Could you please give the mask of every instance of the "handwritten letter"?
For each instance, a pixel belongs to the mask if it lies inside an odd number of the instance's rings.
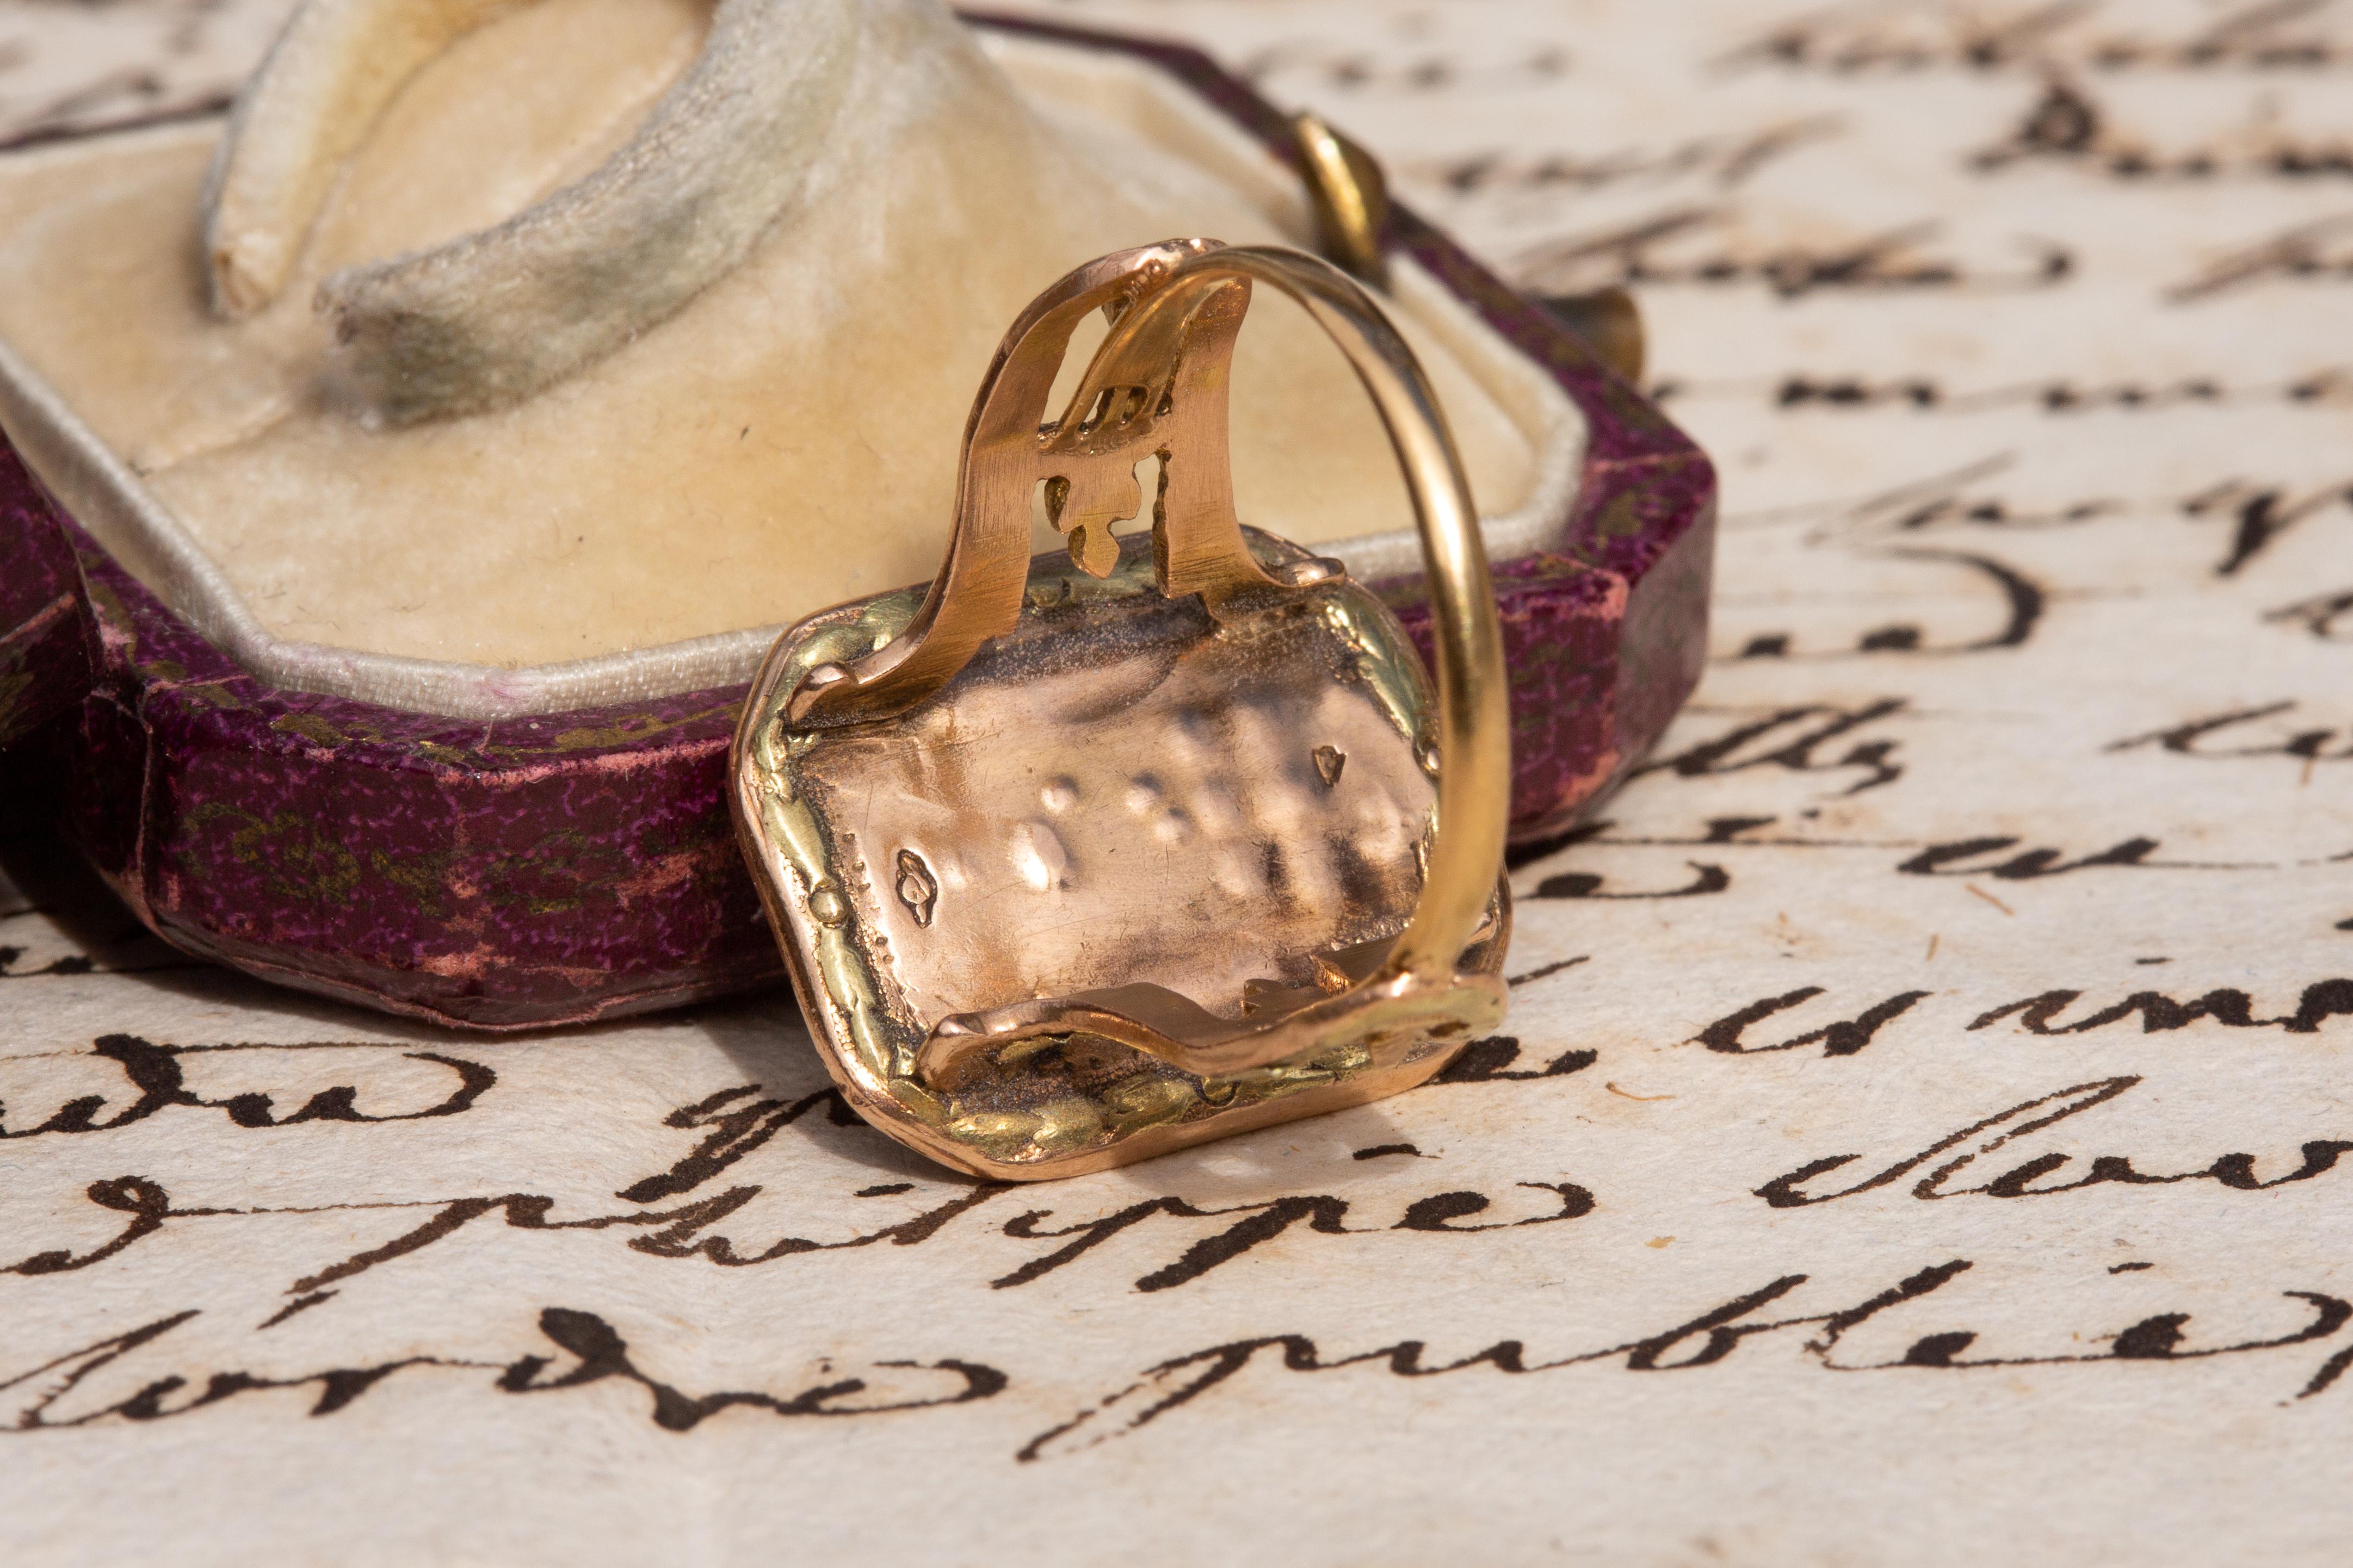
[[[787,995],[521,1040],[441,1035],[271,991],[164,950],[21,820],[0,857],[0,1555],[12,1563],[748,1565],[779,1562],[2341,1564],[2353,1537],[2353,5],[2086,0],[2060,5],[1059,0],[1041,16],[1197,37],[1281,102],[1314,105],[1383,155],[1401,193],[1535,294],[1630,286],[1650,325],[1651,389],[1719,461],[1726,497],[1712,671],[1655,757],[1586,825],[1520,860],[1512,1021],[1420,1092],[1111,1174],[1023,1189],[947,1178],[864,1128],[828,1090]],[[274,22],[274,0],[75,7],[0,4],[0,130],[12,136],[200,105],[228,89]]]

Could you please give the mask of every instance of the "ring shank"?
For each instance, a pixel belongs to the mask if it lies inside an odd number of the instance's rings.
[[[1434,391],[1410,348],[1364,289],[1330,262],[1303,253],[1271,247],[1230,247],[1187,255],[1159,293],[1240,278],[1269,283],[1300,304],[1345,354],[1382,419],[1409,492],[1422,552],[1434,626],[1440,717],[1439,826],[1413,919],[1393,949],[1388,970],[1431,978],[1449,975],[1487,914],[1504,852],[1511,778],[1509,705],[1499,618],[1467,475]],[[1097,358],[1111,356],[1134,314],[1114,328]]]

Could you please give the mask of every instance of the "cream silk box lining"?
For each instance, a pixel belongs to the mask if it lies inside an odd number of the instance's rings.
[[[627,349],[514,410],[401,430],[369,429],[335,406],[308,296],[324,271],[489,224],[605,156],[693,53],[705,16],[679,0],[546,0],[467,37],[398,98],[352,167],[281,309],[232,330],[204,312],[194,232],[196,194],[217,121],[30,151],[0,162],[0,424],[78,519],[180,614],[264,680],[412,710],[480,719],[642,699],[744,679],[782,624],[836,601],[930,576],[946,536],[962,419],[999,331],[1040,282],[1092,253],[1182,232],[1306,245],[1313,226],[1296,179],[1243,132],[1167,77],[1123,55],[960,29],[927,3],[881,6],[874,82],[807,205],[781,223],[744,267]],[[1384,436],[1344,364],[1286,300],[1259,303],[1236,360],[1235,479],[1245,519],[1338,555],[1363,579],[1412,573],[1419,555]],[[1409,260],[1398,263],[1390,305],[1438,384],[1470,468],[1491,552],[1504,559],[1551,543],[1573,500],[1585,428],[1555,383]]]

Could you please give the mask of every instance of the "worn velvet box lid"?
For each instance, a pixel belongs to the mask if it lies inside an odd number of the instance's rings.
[[[856,527],[797,584],[793,557],[710,574],[712,596],[766,595],[773,612],[610,635],[587,658],[549,658],[525,638],[470,658],[423,656],[400,629],[337,638],[335,613],[270,608],[268,551],[200,514],[204,492],[77,405],[57,355],[0,316],[0,744],[19,798],[42,800],[142,921],[174,945],[300,988],[469,1027],[525,1027],[661,1006],[776,979],[780,960],[733,839],[722,775],[749,675],[782,622],[848,594],[927,576],[946,523],[863,556]],[[1389,215],[1390,307],[1437,369],[1482,493],[1504,498],[1482,518],[1504,627],[1514,719],[1514,837],[1523,842],[1559,831],[1642,755],[1698,678],[1713,551],[1715,477],[1703,455],[1556,319],[1515,295],[1409,210]],[[1291,121],[1199,53],[1167,45],[972,15],[964,20],[1021,93],[1196,164],[1250,197],[1277,237],[1314,241]],[[1313,544],[1378,587],[1429,650],[1410,534],[1351,522],[1358,504],[1277,443],[1258,458],[1275,501],[1250,520]],[[216,121],[0,153],[0,208],[116,172],[195,166]],[[489,584],[442,610],[452,625],[501,615]],[[1238,472],[1247,507],[1251,476],[1238,417]]]

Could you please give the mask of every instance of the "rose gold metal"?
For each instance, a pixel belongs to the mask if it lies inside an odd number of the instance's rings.
[[[1500,636],[1467,485],[1433,394],[1410,352],[1360,288],[1327,263],[1293,252],[1176,240],[1105,258],[1064,278],[1016,321],[976,401],[950,552],[933,584],[827,611],[785,635],[760,675],[736,742],[734,803],[751,857],[827,1063],[852,1103],[885,1131],[955,1167],[999,1177],[1069,1174],[1409,1088],[1501,1016],[1509,902],[1500,877],[1510,763]],[[1275,285],[1303,306],[1346,353],[1388,426],[1415,502],[1439,636],[1435,689],[1393,617],[1334,563],[1240,525],[1224,445],[1230,353],[1255,282]],[[1113,322],[1059,421],[1040,418],[1073,327],[1099,307]],[[1033,497],[1069,540],[1068,557],[1026,558]],[[1113,532],[1145,505],[1134,470],[1148,457],[1160,470],[1148,540]]]
[[[891,716],[928,697],[965,665],[982,644],[1010,630],[1020,611],[1033,492],[1044,486],[1053,523],[1071,537],[1074,562],[1098,563],[1113,521],[1138,515],[1142,501],[1134,469],[1141,459],[1167,450],[1155,516],[1155,537],[1170,536],[1178,592],[1206,590],[1221,596],[1239,587],[1275,584],[1243,550],[1231,499],[1225,403],[1231,344],[1248,300],[1247,283],[1187,298],[1191,309],[1176,320],[1159,314],[1105,341],[1091,374],[1058,423],[1044,424],[1045,407],[1072,331],[1091,310],[1117,319],[1212,243],[1177,240],[1114,254],[1076,269],[1035,300],[1014,323],[984,378],[967,428],[950,550],[913,623],[890,644],[849,664],[816,668],[790,698],[794,721],[819,724]]]

